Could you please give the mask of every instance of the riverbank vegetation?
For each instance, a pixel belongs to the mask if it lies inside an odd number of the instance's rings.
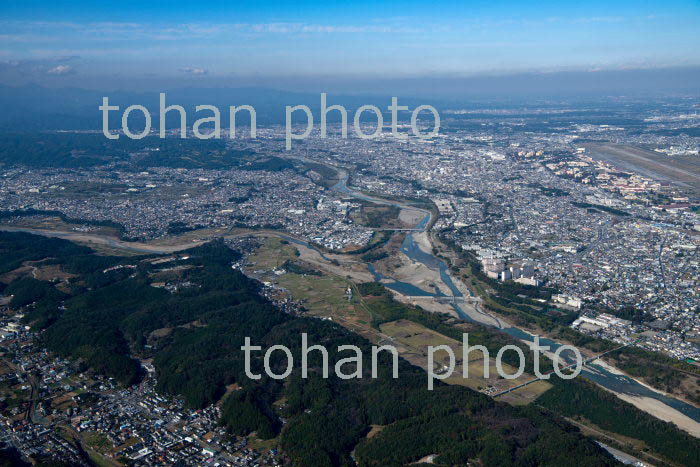
[[[293,465],[351,465],[353,449],[359,465],[399,466],[437,453],[436,465],[496,462],[500,465],[561,464],[573,455],[583,465],[614,465],[613,459],[569,425],[555,417],[546,417],[535,409],[511,407],[460,386],[437,385],[435,391],[427,391],[425,372],[401,360],[398,379],[391,378],[391,356],[381,354],[378,379],[369,378],[370,362],[363,359],[362,379],[320,378],[321,359],[319,352],[310,354],[310,378],[303,379],[296,368],[285,383],[264,376],[258,381],[245,377],[241,347],[245,336],[265,349],[274,344],[287,345],[295,359],[300,357],[300,333],[307,333],[310,343],[326,346],[332,366],[349,354],[335,351],[340,344],[358,345],[366,359],[371,355],[370,342],[331,322],[312,318],[297,318],[282,312],[260,295],[260,285],[229,266],[241,256],[218,241],[197,247],[159,264],[154,257],[97,257],[82,248],[77,251],[62,239],[44,243],[34,235],[0,233],[0,264],[5,257],[16,264],[19,256],[7,253],[9,244],[24,250],[27,258],[46,259],[81,275],[71,280],[65,296],[41,294],[34,305],[26,302],[13,308],[27,312],[27,322],[41,332],[41,341],[50,351],[81,361],[86,370],[103,373],[128,386],[140,379],[139,359],[153,358],[160,392],[181,396],[193,409],[219,401],[234,382],[241,388],[229,394],[223,402],[221,422],[234,434],[247,435],[254,431],[261,438],[276,438]],[[177,262],[180,275],[168,289],[153,285],[152,274]],[[277,352],[271,360],[272,371],[280,374],[288,362]],[[391,302],[384,300],[376,310],[378,315],[399,312]],[[254,353],[252,372],[262,373],[262,352]],[[369,439],[365,437],[373,425],[387,426],[385,431]],[[346,364],[343,369],[350,374],[355,364]]]
[[[501,282],[489,278],[481,271],[481,266],[471,253],[463,250],[448,239],[441,236],[440,240],[458,256],[465,281],[484,299],[484,307],[493,312],[504,316],[516,325],[545,333],[555,338],[588,350],[595,354],[605,352],[619,346],[616,343],[584,334],[570,327],[571,322],[579,315],[575,312],[553,308],[542,302],[548,300],[558,291],[553,288],[522,285],[511,281]],[[630,346],[606,356],[606,360],[631,376],[639,378],[654,388],[676,395],[696,405],[700,404],[700,367],[657,353]],[[618,311],[593,304],[594,309],[638,322],[648,321],[650,317],[629,306]]]
[[[680,430],[672,424],[658,419],[621,400],[614,395],[581,378],[568,381],[556,380],[553,387],[537,399],[538,404],[560,415],[589,422],[602,429],[628,437],[643,441],[650,450],[675,464],[688,466],[700,464],[700,459],[697,455],[700,450],[700,440]]]

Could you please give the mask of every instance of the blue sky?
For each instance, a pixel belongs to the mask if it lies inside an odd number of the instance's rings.
[[[216,82],[240,78],[335,76],[347,79],[357,76],[374,77],[467,76],[477,74],[504,74],[516,72],[587,71],[700,65],[700,1],[538,2],[412,2],[305,2],[225,2],[159,1],[72,2],[3,0],[0,10],[0,82],[80,83],[157,79]]]

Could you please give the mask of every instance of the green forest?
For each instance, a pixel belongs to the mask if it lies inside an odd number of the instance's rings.
[[[160,392],[181,396],[192,409],[219,402],[232,382],[241,387],[224,398],[221,422],[232,434],[246,436],[253,432],[261,439],[275,438],[293,466],[380,466],[403,466],[434,454],[436,465],[562,465],[575,458],[577,465],[601,466],[618,464],[604,450],[550,410],[569,416],[573,414],[561,402],[566,397],[583,398],[596,393],[559,384],[542,398],[542,406],[512,407],[460,386],[437,384],[434,391],[427,391],[425,372],[401,359],[398,379],[391,377],[391,356],[380,352],[378,378],[371,378],[370,342],[332,322],[284,314],[260,294],[260,284],[230,266],[241,257],[219,240],[191,249],[172,260],[180,266],[182,286],[173,291],[151,286],[160,268],[152,256],[130,257],[98,256],[86,248],[65,241],[20,233],[0,233],[0,271],[12,271],[28,260],[60,265],[62,270],[75,275],[61,292],[53,284],[26,277],[18,277],[0,293],[13,296],[11,308],[25,311],[25,320],[40,332],[41,342],[52,352],[81,361],[85,367],[113,378],[123,385],[133,384],[142,377],[140,358],[153,358]],[[246,336],[265,349],[278,343],[290,348],[296,362],[301,358],[300,333],[307,333],[310,344],[323,344],[329,351],[330,366],[355,353],[337,352],[338,345],[355,345],[362,350],[362,379],[321,378],[322,361],[319,351],[310,353],[310,377],[302,378],[297,365],[287,380],[273,380],[263,374],[262,352],[253,352],[252,371],[264,375],[258,381],[245,377],[241,346]],[[653,424],[616,400],[604,401],[613,410],[626,410],[625,415],[644,422],[650,437],[657,436],[659,441],[643,439],[669,458],[691,465],[698,446],[669,424]],[[448,334],[455,331],[440,317],[397,304],[379,284],[361,284],[361,294],[373,297],[375,325],[402,316]],[[487,333],[474,329],[474,338],[490,346],[502,344]],[[271,360],[272,370],[280,374],[287,365],[277,351]],[[372,426],[384,427],[380,432],[368,439]],[[344,371],[350,374],[352,365],[345,364]]]
[[[570,381],[559,380],[555,382],[555,387],[538,398],[536,402],[560,415],[588,420],[602,429],[640,440],[655,452],[660,454],[672,461],[682,465],[700,465],[700,459],[697,454],[700,450],[700,440],[679,430],[673,425],[658,419],[637,409],[632,405],[622,401],[612,394],[583,379],[578,378]]]

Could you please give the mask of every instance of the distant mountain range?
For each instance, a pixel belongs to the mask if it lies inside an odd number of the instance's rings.
[[[159,110],[159,92],[103,91],[74,88],[51,89],[34,84],[18,87],[0,85],[0,130],[98,130],[102,128],[102,114],[98,109],[104,95],[109,97],[109,104],[120,106],[119,116],[126,106],[137,104],[144,105],[156,116]],[[187,110],[189,128],[195,119],[209,115],[200,114],[196,116],[195,105],[214,105],[221,110],[222,124],[228,125],[228,108],[232,105],[251,105],[256,109],[258,125],[284,123],[286,105],[308,105],[317,116],[320,108],[320,94],[291,92],[259,88],[182,88],[165,91],[167,105],[180,104]],[[386,111],[386,107],[391,104],[390,96],[384,97],[341,96],[329,95],[328,105],[339,104],[345,106],[350,113],[364,104],[372,104]],[[409,98],[400,100],[399,104],[413,108],[421,104],[434,102]],[[167,126],[172,127],[179,125],[179,117],[175,111],[168,114]],[[111,120],[113,128],[121,123],[116,111]],[[337,112],[332,112],[327,115],[330,122],[338,119]],[[157,116],[153,121],[154,126],[158,125]],[[352,113],[349,118],[352,124]]]
[[[134,104],[144,105],[153,112],[158,112],[159,91],[166,92],[168,104],[181,104],[193,120],[195,105],[214,105],[222,109],[222,123],[227,125],[229,105],[252,105],[257,110],[258,124],[284,123],[286,105],[307,105],[318,115],[321,92],[328,92],[328,105],[341,104],[351,112],[365,104],[375,105],[385,111],[392,96],[399,97],[399,105],[407,105],[412,109],[421,104],[429,104],[441,110],[452,108],[481,108],[532,105],[548,106],[562,102],[579,107],[583,104],[610,105],[618,101],[610,97],[622,98],[644,103],[660,97],[700,96],[700,67],[639,70],[507,74],[495,76],[448,77],[431,77],[371,80],[367,78],[354,80],[318,82],[318,91],[311,92],[313,81],[290,80],[286,87],[305,91],[288,91],[262,87],[185,87],[148,91],[114,90],[110,91],[78,88],[50,88],[35,84],[19,86],[0,85],[0,131],[43,130],[97,130],[101,128],[101,113],[97,110],[104,96],[108,96],[112,105],[118,105],[121,109]],[[179,125],[178,116],[174,112],[167,126]],[[337,120],[337,112],[330,112],[329,121]]]

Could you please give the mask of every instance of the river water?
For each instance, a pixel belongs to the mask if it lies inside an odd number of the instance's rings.
[[[652,390],[629,377],[612,373],[600,365],[589,362],[584,368],[581,375],[603,387],[617,393],[654,399],[700,423],[700,409],[680,400]],[[461,297],[462,293],[456,286],[449,274],[447,264],[439,258],[421,249],[414,237],[415,233],[408,233],[401,246],[401,251],[414,261],[419,262],[434,270],[439,270],[442,280],[449,288],[452,296]],[[375,270],[372,265],[367,265],[377,281],[383,281],[385,286],[407,296],[446,296],[443,292],[431,293],[423,290],[413,284],[395,280],[389,277],[385,277]],[[407,206],[398,202],[372,197],[348,188],[347,176],[334,185],[333,189],[356,198],[380,204],[403,208]],[[534,335],[516,327],[499,328],[499,330],[521,340],[530,342],[534,341]],[[143,248],[129,247],[127,243],[110,240],[107,244],[119,248],[126,248],[138,253],[154,253],[159,252]],[[10,228],[2,230],[23,231],[36,234],[70,238],[70,234],[50,234],[45,231],[28,228]],[[540,345],[547,346],[553,351],[563,345],[548,338],[540,338]],[[307,242],[287,236],[282,236],[290,241],[316,250],[326,259],[322,252]],[[457,304],[452,304],[459,316],[466,321],[475,321]],[[427,213],[424,219],[417,225],[418,229],[425,230],[432,219],[432,214]],[[561,356],[569,361],[573,360],[564,351]]]
[[[613,392],[632,396],[652,398],[674,409],[695,421],[700,423],[700,409],[681,400],[657,392],[627,376],[615,374],[598,364],[588,363],[581,372],[582,376]],[[423,264],[433,270],[439,270],[442,280],[450,289],[453,296],[462,297],[462,293],[454,283],[448,272],[448,266],[444,261],[429,252],[425,252],[414,239],[414,233],[408,233],[401,246],[401,251],[412,260]],[[367,265],[377,281],[384,280],[384,285],[402,294],[410,296],[445,296],[442,292],[432,293],[423,290],[413,284],[405,282],[393,280],[378,273],[371,264]],[[348,188],[347,175],[331,188],[358,199],[385,205],[390,205],[402,208],[408,207],[398,202],[372,197]],[[533,342],[535,336],[517,327],[507,327],[499,330],[517,339]],[[540,345],[549,347],[553,352],[563,345],[547,338],[540,338]],[[467,313],[462,310],[458,304],[452,304],[461,319],[474,322]],[[432,219],[430,212],[415,228],[424,231]],[[573,355],[567,355],[565,350],[561,357],[573,363]]]

